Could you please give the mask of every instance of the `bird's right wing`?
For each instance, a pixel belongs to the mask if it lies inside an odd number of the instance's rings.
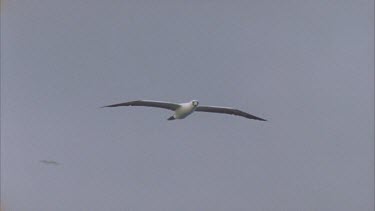
[[[234,108],[223,107],[211,106],[198,106],[195,111],[205,112],[220,113],[234,115],[241,116],[250,119],[258,120],[263,121],[268,121],[245,112]]]
[[[138,101],[133,101],[116,104],[105,106],[103,107],[110,107],[129,106],[137,106],[154,107],[168,109],[174,111],[179,107],[181,106],[178,104],[167,102],[156,101],[142,100],[136,100]]]

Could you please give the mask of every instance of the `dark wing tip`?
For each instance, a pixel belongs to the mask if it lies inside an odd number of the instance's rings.
[[[101,108],[114,107],[116,107],[116,105],[109,105],[100,107]]]
[[[255,120],[263,121],[267,121],[267,120],[262,118],[251,115],[252,116],[248,117],[247,118]]]
[[[100,107],[101,108],[113,107],[115,106],[109,105]]]
[[[242,111],[240,110],[235,110],[239,113],[236,115],[239,115],[247,118],[250,119],[262,121],[266,121],[268,120],[255,116],[250,114]]]
[[[100,108],[113,107],[126,106],[130,106],[134,103],[139,101],[131,101],[129,102],[122,103],[107,105],[108,106],[103,106]]]

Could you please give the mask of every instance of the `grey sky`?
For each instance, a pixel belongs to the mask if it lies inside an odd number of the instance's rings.
[[[369,0],[309,1],[159,1],[39,0],[25,1],[3,0],[1,12],[1,201],[6,210],[18,211],[71,210],[154,210],[158,211],[173,210],[344,210],[373,210],[374,204],[374,60],[374,2]],[[171,111],[148,108],[125,108],[99,109],[100,106],[136,99],[145,99],[181,102],[197,99],[201,104],[233,106],[266,119],[270,122],[253,121],[228,115],[194,114],[182,121],[166,121]],[[54,160],[62,165],[45,165],[39,160]]]

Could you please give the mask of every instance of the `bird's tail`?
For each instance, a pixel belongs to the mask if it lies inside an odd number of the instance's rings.
[[[169,120],[173,120],[177,119],[173,116],[172,116],[167,119]]]

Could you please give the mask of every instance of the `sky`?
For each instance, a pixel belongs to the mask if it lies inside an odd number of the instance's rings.
[[[1,5],[1,206],[7,211],[124,210],[128,211],[209,210],[238,210],[371,211],[374,207],[374,2],[369,0],[339,0],[274,1],[268,0],[204,1],[66,0],[32,0],[26,1],[2,0]],[[217,105],[237,108],[268,120],[263,122],[223,114],[195,113],[183,120],[167,121],[172,112],[168,110],[137,107],[99,108],[105,105],[140,99],[185,102],[195,99],[202,105]]]

